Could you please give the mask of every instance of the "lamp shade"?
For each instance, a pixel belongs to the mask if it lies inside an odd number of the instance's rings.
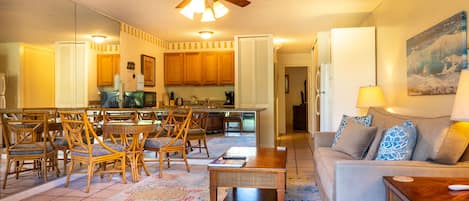
[[[462,70],[460,74],[460,76],[457,91],[454,102],[451,116],[451,120],[458,121],[469,121],[469,70]]]
[[[377,86],[367,86],[365,87],[360,87],[358,94],[357,103],[356,107],[359,108],[379,107],[383,107],[385,106],[385,102],[383,93],[381,87]]]

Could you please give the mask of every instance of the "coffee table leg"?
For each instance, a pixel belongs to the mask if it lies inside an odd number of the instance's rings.
[[[285,176],[286,176],[284,172],[282,173],[277,173],[277,179],[276,177],[277,183],[277,190],[276,188],[277,196],[277,201],[284,201],[285,191],[286,181]]]
[[[210,201],[217,201],[217,182],[216,178],[217,176],[215,172],[209,171],[210,177]]]
[[[213,186],[210,186],[210,201],[217,201],[217,187]]]

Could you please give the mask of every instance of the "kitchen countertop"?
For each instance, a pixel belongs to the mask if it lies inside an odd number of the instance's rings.
[[[210,108],[206,106],[185,106],[183,107],[174,107],[179,109],[192,108],[194,112],[195,111],[219,112],[258,112],[266,110],[267,109],[262,107],[256,108],[246,108],[224,107],[220,107]],[[160,108],[153,107],[155,108],[107,108],[93,107],[89,107],[87,108],[57,108],[58,111],[75,110],[99,110],[103,109],[114,110],[130,110],[147,111],[151,111],[162,112],[167,111],[171,108],[168,107]],[[4,109],[0,110],[1,113],[10,112],[20,112],[24,109],[20,108],[16,108],[12,109]],[[55,108],[44,108],[44,110],[50,110]],[[42,109],[36,108],[34,109],[38,110]]]

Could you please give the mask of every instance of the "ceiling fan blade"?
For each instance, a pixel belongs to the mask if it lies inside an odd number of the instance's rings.
[[[241,6],[239,7],[244,7],[250,4],[250,1],[244,0],[224,0],[227,1],[236,5]]]
[[[178,8],[183,8],[191,2],[191,0],[183,0],[175,7]]]

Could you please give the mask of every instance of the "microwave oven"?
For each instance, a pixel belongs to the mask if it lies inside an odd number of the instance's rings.
[[[156,102],[157,104],[157,96],[156,92],[144,92],[144,107],[155,107],[157,106]]]

